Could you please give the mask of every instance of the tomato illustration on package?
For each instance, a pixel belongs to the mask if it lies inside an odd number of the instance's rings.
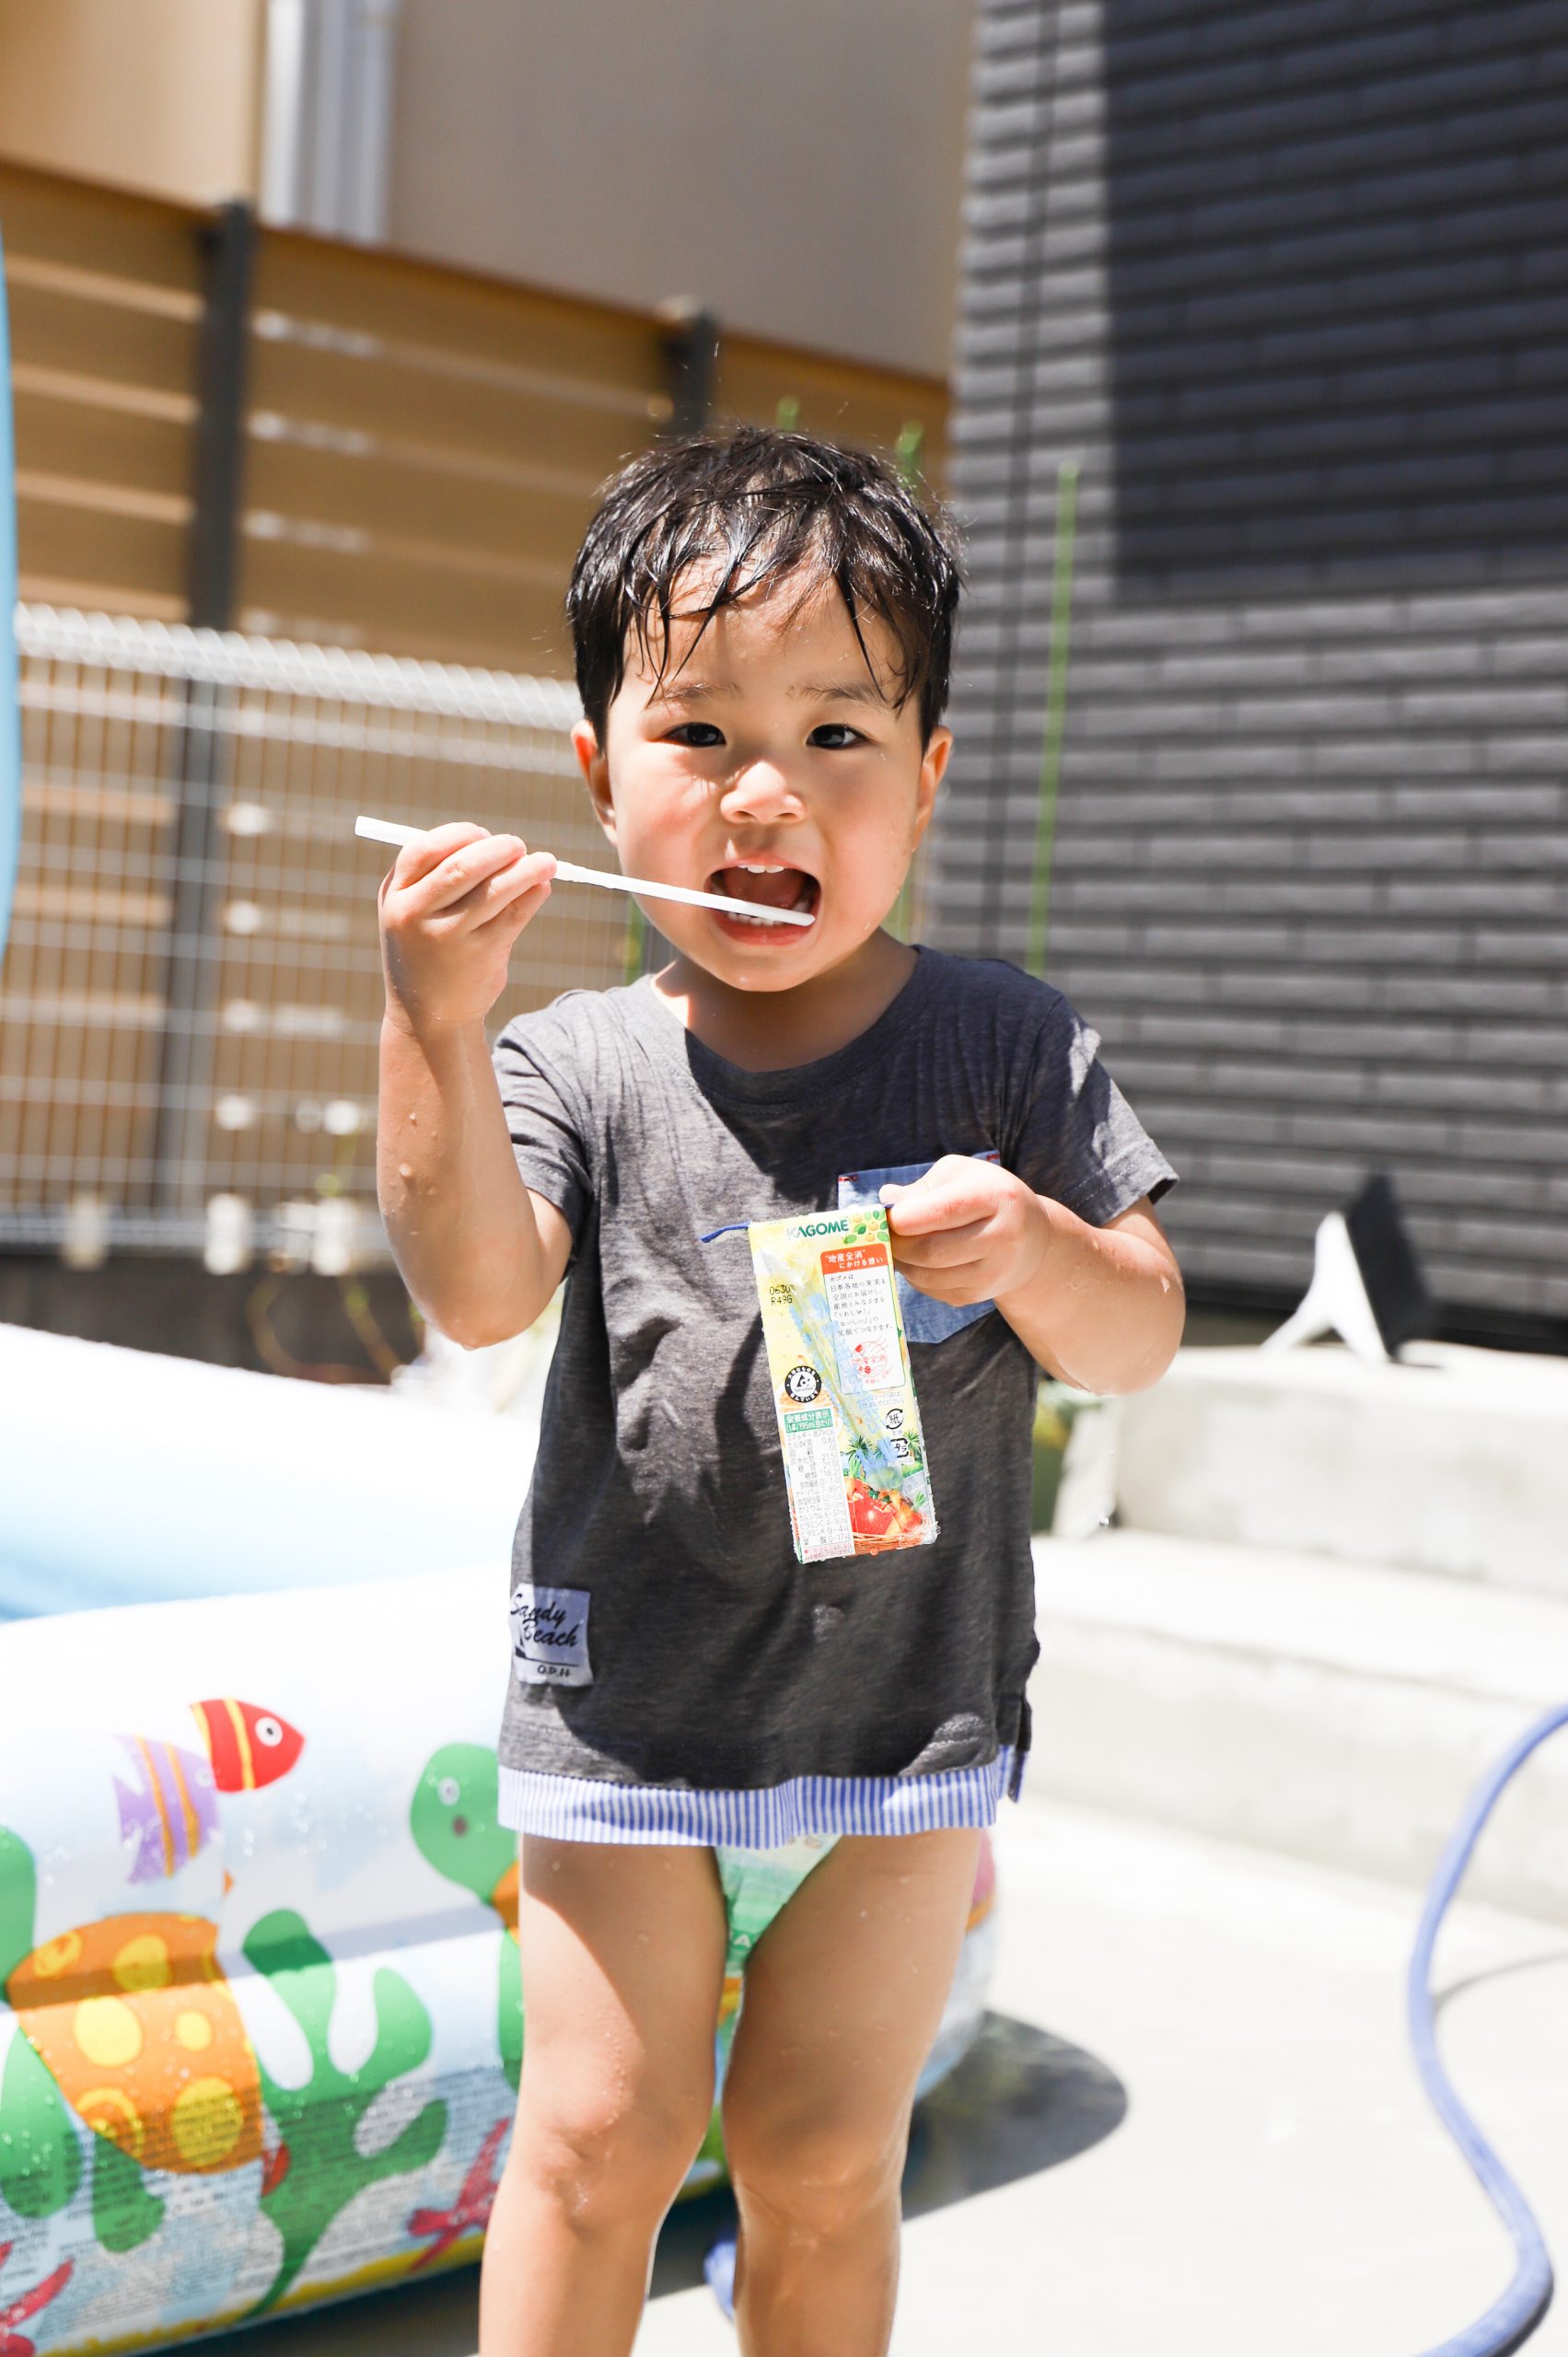
[[[782,1446],[796,1553],[806,1563],[930,1544],[937,1535],[937,1525],[894,1272],[887,1215],[879,1207],[855,1207],[788,1220],[751,1224],[748,1229]]]

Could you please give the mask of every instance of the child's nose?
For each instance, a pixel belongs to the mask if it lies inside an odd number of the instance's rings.
[[[801,797],[786,769],[777,761],[758,759],[736,770],[725,788],[721,806],[726,817],[736,822],[742,819],[771,820],[800,812]]]

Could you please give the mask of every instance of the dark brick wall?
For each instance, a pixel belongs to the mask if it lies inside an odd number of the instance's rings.
[[[1184,1176],[1168,1217],[1194,1289],[1283,1296],[1305,1281],[1315,1222],[1375,1167],[1394,1172],[1441,1302],[1458,1321],[1533,1320],[1543,1341],[1568,1333],[1568,0],[981,0],[959,341],[955,495],[970,534],[973,584],[954,713],[960,745],[933,861],[930,933],[949,945],[1023,958],[1040,770],[1059,465],[1082,462],[1073,647],[1047,970],[1103,1033],[1111,1067]]]

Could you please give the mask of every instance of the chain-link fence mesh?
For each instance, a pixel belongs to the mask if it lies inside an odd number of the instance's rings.
[[[515,830],[565,857],[607,864],[566,734],[578,710],[564,683],[31,607],[17,610],[24,749],[24,825],[13,931],[0,982],[0,1247],[60,1248],[80,1261],[122,1248],[205,1253],[212,1267],[238,1267],[255,1250],[339,1267],[383,1248],[374,1209],[373,1136],[380,990],[374,899],[384,853],[352,834],[358,810],[423,825],[459,818]],[[567,987],[621,981],[631,955],[630,903],[612,894],[562,891],[521,940],[498,1021]]]

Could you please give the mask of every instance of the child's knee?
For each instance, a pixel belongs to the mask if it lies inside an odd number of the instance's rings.
[[[854,2229],[868,2215],[897,2197],[907,2145],[907,2119],[882,2128],[862,2121],[761,2119],[739,2107],[725,2114],[725,2139],[733,2186],[742,2212],[784,2231],[793,2241],[830,2241]]]
[[[530,2105],[524,2092],[512,2162],[576,2232],[587,2235],[656,2225],[679,2189],[705,2132],[711,2105],[696,2095],[665,2099],[621,2087],[608,2086],[571,2101]]]

